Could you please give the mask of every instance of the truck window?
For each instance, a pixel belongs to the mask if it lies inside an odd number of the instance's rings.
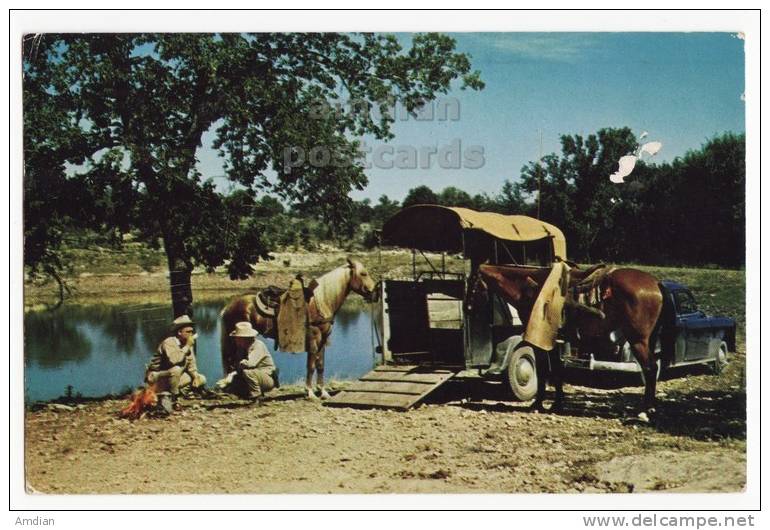
[[[673,292],[676,304],[677,314],[688,314],[698,312],[697,304],[693,296],[690,292],[682,290]]]

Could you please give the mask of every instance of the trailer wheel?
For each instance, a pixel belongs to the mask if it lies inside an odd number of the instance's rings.
[[[524,401],[534,399],[537,393],[537,382],[536,359],[534,351],[531,346],[524,346],[515,350],[511,355],[507,370],[507,377],[514,396],[519,400]]]

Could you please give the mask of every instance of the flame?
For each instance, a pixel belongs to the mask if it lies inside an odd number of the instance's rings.
[[[158,401],[155,385],[151,385],[143,389],[135,391],[131,398],[131,403],[120,411],[120,417],[127,418],[131,420],[139,419],[145,412],[148,409],[156,406]]]

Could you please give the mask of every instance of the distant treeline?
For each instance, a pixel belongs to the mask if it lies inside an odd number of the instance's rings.
[[[499,193],[472,195],[455,187],[449,187],[437,192],[424,185],[410,189],[401,205],[383,195],[375,205],[368,200],[357,202],[351,214],[351,228],[364,225],[363,242],[369,245],[376,240],[367,233],[382,226],[383,221],[402,207],[418,204],[435,204],[464,207],[507,214],[522,214],[540,218],[561,228],[567,237],[569,258],[581,261],[635,262],[648,264],[741,266],[745,265],[745,135],[727,133],[709,140],[701,147],[669,162],[657,164],[639,161],[631,174],[620,184],[610,183],[609,176],[617,170],[620,157],[637,151],[639,143],[629,128],[601,130],[584,138],[578,135],[561,136],[562,153],[546,155],[540,163],[533,162],[522,168],[519,179],[505,181]],[[348,242],[357,231],[350,229],[345,238]]]

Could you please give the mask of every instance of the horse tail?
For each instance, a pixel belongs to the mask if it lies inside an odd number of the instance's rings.
[[[662,365],[664,363],[664,359],[669,359],[671,354],[667,341],[662,332],[666,320],[668,316],[666,312],[665,299],[665,293],[660,283],[658,285],[662,299],[662,306],[657,320],[650,336],[650,347],[653,353],[655,354],[656,345],[659,339],[661,342],[660,360]]]

